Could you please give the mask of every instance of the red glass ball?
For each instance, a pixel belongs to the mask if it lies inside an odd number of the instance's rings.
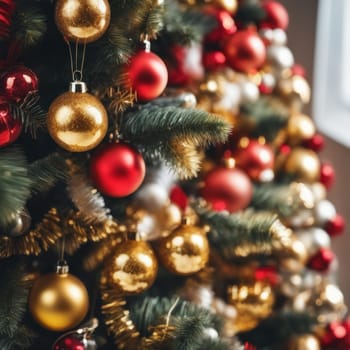
[[[295,63],[297,64],[294,64],[291,68],[291,73],[294,77],[294,75],[300,76],[306,78],[306,73],[305,69],[302,65]]]
[[[38,79],[36,75],[33,71],[26,67],[22,66],[15,66],[3,74],[0,79],[0,93],[5,96],[8,101],[17,103],[21,101],[26,97],[28,93],[34,91],[38,89]]]
[[[330,265],[334,259],[335,256],[333,252],[328,248],[323,247],[319,249],[319,251],[310,258],[307,264],[309,268],[320,272],[324,272],[328,270]]]
[[[54,345],[53,349],[56,350],[85,350],[85,347],[81,340],[73,336],[68,336],[58,340]]]
[[[171,189],[169,197],[172,203],[176,204],[180,209],[184,211],[188,206],[188,196],[180,186],[176,186]]]
[[[245,73],[253,73],[257,71],[264,64],[266,57],[266,48],[263,41],[256,32],[248,28],[243,30],[238,31],[228,38],[224,45],[224,49],[223,50],[227,60],[227,64],[232,68],[237,71]]]
[[[211,51],[209,52],[204,52],[203,55],[203,66],[208,70],[213,70],[222,68],[226,63],[226,58],[222,51]]]
[[[327,188],[325,189],[330,189],[334,183],[335,181],[335,171],[333,167],[330,163],[326,163],[326,162],[321,164],[320,175],[320,182]]]
[[[137,93],[138,100],[143,101],[148,101],[157,98],[164,90],[168,81],[168,72],[165,64],[161,58],[152,52],[140,51],[132,58],[128,67],[128,75],[132,89]]]
[[[314,136],[309,139],[304,141],[304,146],[316,152],[320,152],[324,147],[325,142],[323,136],[319,134],[315,134]]]
[[[253,192],[252,184],[248,176],[242,171],[236,168],[229,168],[221,167],[212,170],[205,176],[203,186],[200,191],[200,195],[212,206],[212,209],[217,211],[226,210],[230,212],[236,212],[247,207],[251,200]]]
[[[129,145],[121,143],[103,145],[93,156],[90,165],[90,175],[96,186],[101,192],[108,196],[115,197],[122,197],[130,195],[140,187],[145,175],[145,163],[140,153]]]
[[[285,30],[287,29],[289,22],[289,16],[287,11],[285,7],[280,3],[276,1],[272,0],[268,0],[263,2],[262,7],[265,11],[266,15],[265,19],[261,22],[260,26],[263,28],[269,28],[274,29],[279,28]]]
[[[204,13],[208,14],[214,17],[216,21],[216,27],[212,31],[207,34],[205,38],[205,42],[210,43],[216,44],[222,40],[226,37],[234,33],[237,29],[234,21],[231,15],[228,11],[214,7],[209,6],[204,9]]]
[[[243,169],[250,178],[255,181],[260,181],[264,182],[273,180],[274,158],[274,154],[270,146],[265,144],[261,144],[255,140],[249,140],[249,142],[243,146],[240,146],[237,150],[233,155],[236,161],[236,165],[240,168]]]
[[[332,218],[332,219],[328,221],[325,227],[325,229],[327,232],[331,237],[336,236],[337,236],[343,233],[345,228],[345,221],[342,215],[338,214],[336,214],[336,216]]]
[[[0,147],[4,147],[13,142],[17,139],[21,132],[22,128],[22,123],[18,119],[14,119],[11,114],[8,103],[4,99],[0,97]]]

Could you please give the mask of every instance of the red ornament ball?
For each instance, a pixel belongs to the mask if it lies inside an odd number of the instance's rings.
[[[0,38],[5,39],[5,40],[9,38],[10,34],[10,30],[12,23],[12,17],[15,11],[15,9],[16,5],[14,0],[4,0],[0,1]]]
[[[304,78],[306,78],[306,72],[305,68],[301,65],[296,63],[291,68],[291,72],[292,76],[300,76]]]
[[[326,329],[321,338],[321,342],[322,348],[336,350],[346,350],[350,349],[350,320],[348,319],[341,322],[337,321],[333,321],[329,323]]]
[[[200,191],[200,195],[211,205],[213,210],[219,211],[226,210],[230,212],[236,212],[247,207],[251,200],[253,192],[253,186],[248,176],[242,171],[236,168],[219,167],[212,170],[205,177],[203,186]]]
[[[319,251],[310,258],[307,264],[309,268],[319,272],[325,272],[329,269],[330,265],[334,259],[335,257],[333,251],[328,248],[323,247],[319,249]]]
[[[337,236],[343,233],[345,228],[345,221],[342,215],[338,214],[335,215],[335,216],[326,223],[325,228],[326,231],[331,237],[336,236]]]
[[[203,55],[203,65],[206,69],[207,70],[214,70],[219,69],[225,66],[226,62],[226,58],[222,51],[210,51],[208,52],[204,52]]]
[[[231,15],[228,11],[214,7],[209,6],[204,9],[204,13],[208,14],[214,17],[216,21],[216,27],[210,32],[206,35],[205,39],[205,43],[216,44],[228,36],[233,34],[237,29],[234,21]]]
[[[14,119],[10,112],[9,105],[5,99],[0,97],[0,147],[4,147],[13,142],[17,139],[21,132],[22,128],[22,123],[18,119]]]
[[[263,2],[262,7],[266,13],[266,17],[264,19],[260,24],[260,27],[265,28],[269,28],[274,29],[279,28],[285,30],[287,29],[289,22],[289,18],[288,13],[285,7],[280,3],[276,1],[272,0],[268,0]]]
[[[188,206],[188,201],[189,203],[188,197],[184,191],[180,186],[176,186],[171,189],[169,197],[170,197],[170,201],[175,204],[182,210],[185,211]]]
[[[274,161],[275,157],[271,147],[265,144],[262,144],[257,141],[252,139],[247,142],[242,142],[238,148],[238,150],[234,153],[234,157],[236,161],[236,165],[240,168],[243,169],[250,178],[255,181],[266,182],[273,180],[274,176]]]
[[[105,195],[113,197],[124,197],[129,195],[136,191],[141,185],[145,175],[145,163],[140,153],[129,145],[121,143],[114,143],[112,144],[108,144],[100,148],[92,157],[90,165],[90,171],[91,177],[98,189]]]
[[[332,164],[325,162],[321,164],[320,175],[320,182],[327,188],[325,189],[330,189],[334,183],[335,181],[335,171],[332,165]]]
[[[266,57],[266,48],[263,41],[259,36],[254,30],[248,28],[243,30],[238,31],[228,38],[224,45],[224,53],[226,57],[228,65],[235,70],[245,73],[253,73],[257,71],[264,64]]]
[[[1,76],[0,81],[0,93],[5,96],[8,101],[17,103],[21,101],[26,97],[28,93],[34,91],[38,89],[38,79],[36,75],[33,71],[26,67],[22,66],[16,66],[11,69],[7,71]]]
[[[148,101],[157,98],[164,90],[168,81],[168,72],[165,64],[161,58],[152,52],[144,51],[140,51],[132,58],[128,67],[128,75],[131,87],[137,94],[138,101]]]
[[[309,139],[305,140],[303,144],[304,144],[304,146],[316,152],[320,152],[324,147],[325,142],[323,136],[319,134],[315,134],[314,136]]]
[[[82,341],[76,337],[75,337],[71,335],[59,339],[54,345],[53,348],[55,350],[85,350],[85,347]]]

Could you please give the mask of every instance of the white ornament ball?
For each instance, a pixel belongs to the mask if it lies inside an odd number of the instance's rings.
[[[304,244],[309,255],[310,257],[318,252],[320,248],[330,248],[331,244],[331,240],[330,237],[327,232],[320,228],[316,227],[310,227],[312,228],[297,231],[298,239],[300,239]]]
[[[249,81],[244,81],[239,84],[240,85],[241,93],[241,100],[243,103],[246,102],[256,102],[259,98],[260,94],[259,89],[253,82]]]
[[[166,205],[168,204],[169,200],[167,189],[163,186],[159,184],[155,183],[150,183],[143,186],[138,192],[133,205],[147,209],[151,213],[157,212]]]
[[[279,28],[277,28],[273,30],[272,37],[272,44],[281,46],[285,46],[287,42],[287,35],[285,31]]]
[[[271,66],[272,66],[276,69],[281,70],[292,67],[294,63],[294,57],[291,51],[288,47],[284,46],[274,45],[272,45],[267,48],[267,59]]]
[[[328,200],[321,200],[321,201],[317,203],[314,209],[314,214],[316,223],[320,226],[324,226],[326,224],[336,216],[336,210],[333,204]]]
[[[315,202],[318,202],[322,200],[326,199],[327,195],[327,191],[325,187],[322,183],[318,182],[308,185],[314,196],[315,200]]]
[[[265,73],[264,75],[263,73],[261,80],[261,84],[262,84],[267,87],[271,89],[273,89],[276,85],[276,79],[273,74],[269,73]]]

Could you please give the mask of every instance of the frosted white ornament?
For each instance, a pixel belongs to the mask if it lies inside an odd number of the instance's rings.
[[[318,252],[320,248],[330,248],[331,244],[331,240],[327,232],[320,228],[316,227],[312,227],[303,230],[299,230],[295,233],[297,233],[298,237],[304,244],[306,248],[309,255],[310,257]]]
[[[294,57],[291,51],[288,47],[284,46],[274,45],[272,45],[267,48],[267,60],[270,64],[272,66],[276,69],[281,70],[292,67],[294,63]]]
[[[163,207],[168,204],[169,200],[168,193],[166,188],[160,184],[156,183],[150,183],[143,186],[138,192],[133,205],[139,206],[146,209],[150,212],[153,213],[159,210]]]
[[[274,45],[282,46],[286,45],[287,41],[287,35],[285,31],[279,28],[275,28],[277,29],[272,30],[272,38],[271,43]]]
[[[320,226],[324,226],[326,224],[336,216],[336,210],[333,204],[328,200],[321,200],[321,201],[317,203],[314,209],[314,214],[316,223]]]
[[[254,102],[258,100],[260,95],[260,93],[258,87],[253,82],[249,81],[244,81],[239,84],[241,91],[241,101],[244,102]]]

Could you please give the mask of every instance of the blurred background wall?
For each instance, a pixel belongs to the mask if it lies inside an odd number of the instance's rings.
[[[338,212],[344,216],[347,222],[347,228],[345,234],[332,240],[332,246],[338,257],[339,263],[339,284],[345,296],[347,305],[350,307],[350,203],[350,150],[334,141],[326,138],[326,146],[321,155],[322,160],[329,160],[334,166],[336,173],[336,182],[329,194],[329,198],[335,205]],[[289,12],[290,18],[290,24],[288,30],[288,45],[294,54],[295,61],[303,65],[308,73],[307,77],[312,88],[313,76],[313,68],[315,37],[316,33],[317,10],[318,0],[281,0]],[[304,112],[312,114],[312,107],[310,103]],[[338,58],[335,52],[334,59]]]

